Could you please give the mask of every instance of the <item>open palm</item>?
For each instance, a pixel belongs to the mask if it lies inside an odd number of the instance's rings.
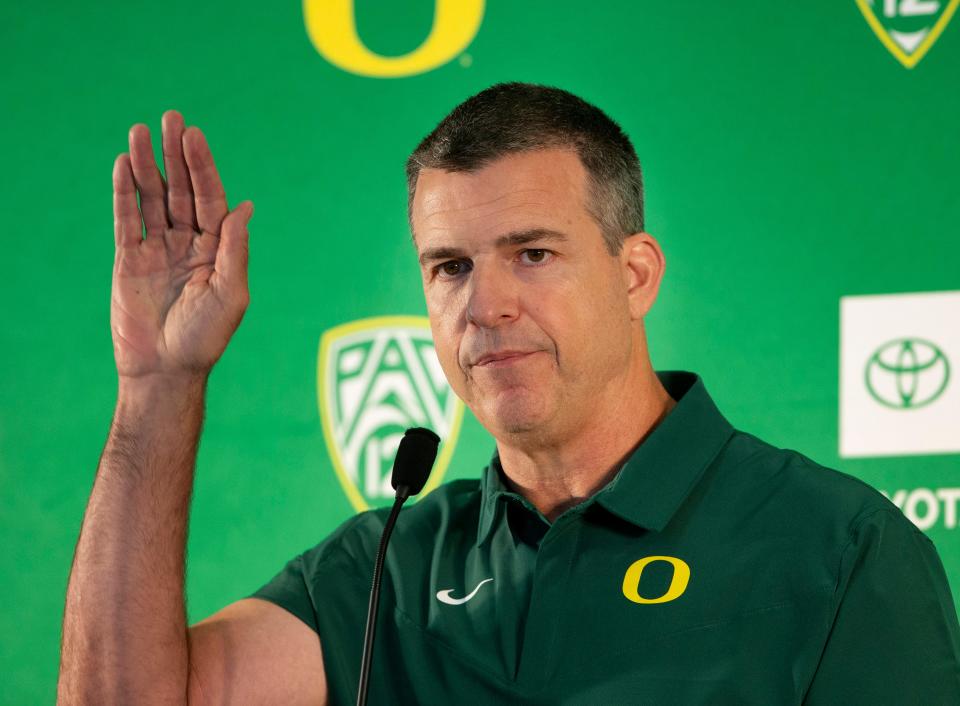
[[[229,212],[224,190],[204,135],[196,126],[185,130],[182,116],[177,111],[167,111],[162,118],[162,146],[166,180],[162,177],[154,159],[149,130],[145,124],[135,124],[129,131],[130,152],[118,155],[113,172],[115,236],[116,249],[111,300],[111,326],[119,376],[207,374],[222,353],[243,316],[249,301],[247,278],[248,248],[247,224],[252,213],[252,202],[245,201]]]

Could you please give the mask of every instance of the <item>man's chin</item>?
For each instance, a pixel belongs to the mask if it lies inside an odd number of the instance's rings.
[[[514,394],[502,392],[492,404],[488,405],[484,415],[480,420],[484,427],[494,436],[536,433],[544,428],[546,420],[545,407],[542,400],[527,393]]]

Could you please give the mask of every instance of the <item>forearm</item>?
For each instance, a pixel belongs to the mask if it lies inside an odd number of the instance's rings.
[[[117,406],[83,522],[68,586],[64,621],[61,671],[58,689],[58,702],[73,704],[153,703],[186,704],[189,664],[184,595],[184,570],[188,515],[197,448],[202,424],[206,376],[190,378],[121,380]]]

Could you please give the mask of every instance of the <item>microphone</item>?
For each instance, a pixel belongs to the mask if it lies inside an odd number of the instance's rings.
[[[396,497],[405,500],[409,497],[417,495],[426,483],[436,458],[440,438],[431,430],[423,428],[409,428],[405,433],[401,441],[395,458],[391,480],[392,487],[397,491]]]
[[[357,706],[366,706],[370,669],[371,665],[382,574],[387,544],[401,507],[408,498],[419,493],[426,482],[436,458],[440,438],[433,431],[423,428],[409,428],[403,435],[395,459],[390,483],[396,491],[395,502],[386,521],[377,553],[367,617],[357,701]]]

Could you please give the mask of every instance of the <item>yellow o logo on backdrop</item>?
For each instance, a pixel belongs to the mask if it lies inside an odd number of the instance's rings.
[[[690,576],[690,569],[687,563],[677,557],[661,556],[649,556],[636,561],[628,567],[624,577],[622,590],[625,597],[634,603],[643,604],[653,604],[669,602],[676,599],[684,593],[688,584]],[[645,567],[655,561],[664,561],[673,565],[673,576],[669,588],[662,596],[654,598],[645,598],[639,595],[639,584],[642,573]]]
[[[440,66],[453,58],[469,45],[479,29],[484,13],[484,0],[435,0],[434,20],[430,33],[424,42],[412,52],[398,57],[385,57],[371,52],[362,42],[357,32],[353,0],[304,0],[304,14],[308,36],[315,47],[329,62],[346,71],[360,75],[383,78],[408,76],[425,72]]]

